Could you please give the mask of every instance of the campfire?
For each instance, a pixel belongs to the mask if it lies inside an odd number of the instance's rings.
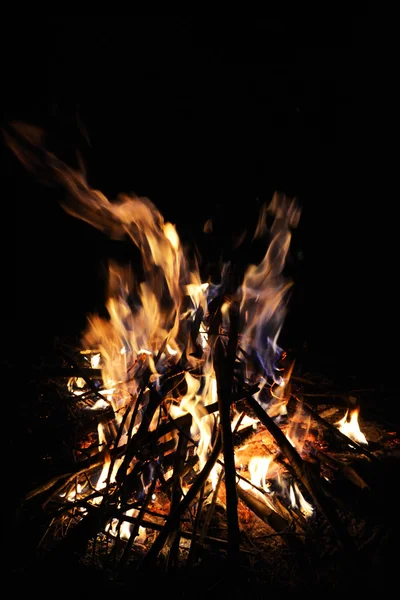
[[[25,511],[40,510],[43,525],[37,547],[53,551],[68,548],[82,559],[119,573],[129,568],[141,572],[159,565],[165,572],[196,566],[206,553],[218,553],[233,561],[286,548],[302,559],[310,541],[324,546],[328,535],[331,552],[353,557],[366,546],[371,534],[365,510],[379,472],[387,472],[386,458],[398,449],[398,432],[363,421],[363,391],[337,390],[331,382],[297,373],[295,360],[279,345],[292,284],[284,272],[293,229],[298,225],[301,211],[295,200],[277,192],[261,212],[252,238],[266,248],[260,262],[244,267],[232,263],[221,264],[218,278],[204,280],[197,255],[181,242],[177,228],[166,220],[149,198],[121,194],[114,203],[90,187],[82,171],[71,168],[43,146],[42,133],[34,127],[16,124],[6,134],[7,142],[24,165],[65,188],[65,211],[117,239],[129,239],[141,254],[139,272],[111,260],[109,266],[107,300],[104,315],[90,314],[79,347],[58,345],[59,366],[43,369],[48,384],[56,385],[58,401],[67,407],[69,463],[50,455],[49,476],[36,481],[21,500]],[[213,230],[211,220],[204,225],[205,236]]]

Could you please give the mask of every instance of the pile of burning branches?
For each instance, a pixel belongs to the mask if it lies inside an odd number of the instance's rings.
[[[27,167],[38,169],[66,188],[65,210],[120,240],[129,237],[141,252],[142,268],[137,280],[128,268],[110,263],[107,316],[90,315],[80,348],[64,353],[62,368],[47,377],[57,378],[61,401],[67,404],[75,437],[68,466],[58,467],[54,456],[51,476],[39,482],[25,496],[22,504],[38,503],[48,519],[41,545],[68,544],[75,553],[96,552],[117,570],[133,562],[141,570],[162,561],[169,570],[182,564],[193,565],[202,549],[210,545],[234,560],[247,544],[249,536],[242,525],[250,513],[256,516],[272,536],[277,536],[301,554],[307,536],[315,534],[314,523],[321,519],[332,533],[336,547],[353,553],[360,545],[342,515],[356,495],[370,491],[368,472],[380,467],[379,443],[372,449],[358,423],[359,403],[334,392],[322,411],[307,392],[310,382],[293,375],[293,364],[278,344],[291,283],[283,274],[293,228],[298,224],[300,212],[296,202],[276,193],[269,206],[262,209],[254,237],[265,242],[266,253],[258,264],[248,266],[242,274],[234,264],[222,264],[219,282],[202,282],[197,262],[184,250],[174,225],[167,223],[149,199],[123,195],[112,203],[99,191],[91,189],[82,173],[70,168],[41,146],[41,136],[35,128],[16,125],[7,142]],[[217,515],[222,525],[218,534],[213,526]]]

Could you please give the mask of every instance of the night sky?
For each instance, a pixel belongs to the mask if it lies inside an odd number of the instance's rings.
[[[297,197],[302,210],[300,224],[293,237],[291,270],[295,285],[286,326],[288,339],[298,349],[306,347],[311,356],[327,356],[338,372],[376,378],[395,361],[387,345],[395,303],[390,258],[394,244],[388,241],[385,199],[376,195],[381,186],[371,157],[376,153],[374,134],[379,117],[374,106],[378,96],[374,55],[373,17],[366,12],[355,17],[348,13],[335,21],[328,15],[320,20],[291,18],[282,20],[160,17],[53,17],[9,23],[2,44],[3,73],[2,126],[15,119],[43,126],[59,156],[72,163],[78,150],[86,164],[89,182],[112,198],[122,191],[148,196],[186,239],[198,239],[205,219],[213,217],[220,233],[221,251],[226,251],[233,234],[254,221],[260,206],[276,189]],[[104,283],[101,273],[107,255],[125,258],[130,251],[125,245],[107,241],[101,233],[65,214],[59,205],[62,189],[47,187],[28,173],[2,144],[2,202],[15,224],[13,245],[6,241],[7,264],[11,260],[16,325],[24,331],[33,354],[48,351],[53,335],[75,335],[84,324],[87,313],[102,302]]]

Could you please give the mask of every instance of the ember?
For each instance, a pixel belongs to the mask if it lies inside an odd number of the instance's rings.
[[[122,195],[112,203],[102,193],[91,188],[83,174],[70,168],[42,146],[40,131],[17,123],[6,135],[9,145],[25,165],[46,171],[49,180],[63,184],[68,194],[64,209],[118,240],[128,236],[141,253],[142,276],[115,262],[109,262],[107,317],[90,314],[80,348],[64,348],[56,384],[61,398],[67,403],[75,436],[72,462],[61,467],[53,455],[52,475],[28,491],[22,501],[25,508],[37,499],[46,514],[46,528],[40,540],[41,548],[69,547],[81,557],[96,556],[103,567],[111,565],[115,575],[129,565],[139,570],[162,563],[167,571],[196,564],[205,548],[216,548],[233,560],[255,548],[248,541],[257,519],[260,536],[280,536],[281,544],[302,553],[317,524],[328,527],[333,551],[358,552],[362,545],[343,512],[353,513],[352,497],[371,489],[374,471],[382,466],[382,452],[396,446],[390,435],[374,442],[359,425],[360,405],[310,402],[307,392],[311,384],[324,402],[324,392],[295,374],[294,364],[278,344],[292,283],[283,275],[293,229],[297,226],[301,212],[295,200],[277,192],[261,212],[254,237],[265,241],[266,251],[261,261],[240,272],[236,264],[222,264],[219,281],[203,281],[196,261],[184,249],[175,226],[167,221],[148,198]],[[339,409],[346,413],[338,421]]]

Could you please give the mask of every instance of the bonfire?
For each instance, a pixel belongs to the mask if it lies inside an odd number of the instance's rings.
[[[110,260],[105,315],[90,314],[78,348],[59,346],[60,365],[55,373],[45,369],[47,379],[57,383],[58,397],[68,406],[70,458],[68,465],[51,455],[50,475],[35,482],[20,501],[25,511],[41,510],[42,529],[38,547],[56,552],[62,547],[117,574],[127,569],[142,572],[160,565],[166,572],[196,566],[206,552],[223,554],[232,564],[260,552],[265,558],[279,543],[301,558],[310,539],[318,540],[318,530],[329,536],[330,548],[344,556],[354,556],[365,546],[369,531],[363,514],[363,537],[354,525],[354,498],[359,511],[360,500],[370,493],[372,481],[389,451],[396,449],[396,432],[382,431],[372,439],[360,425],[361,394],[330,391],[323,381],[312,381],[295,373],[295,362],[280,345],[280,336],[286,315],[292,282],[284,274],[293,229],[299,222],[301,210],[296,200],[278,192],[261,211],[252,237],[266,246],[261,262],[242,268],[232,263],[221,264],[218,280],[204,280],[196,256],[182,244],[176,227],[165,219],[149,198],[121,194],[114,202],[90,187],[84,172],[70,167],[45,148],[42,133],[35,127],[15,123],[5,134],[8,144],[25,166],[65,190],[64,209],[115,239],[129,239],[141,253],[140,273]],[[212,231],[212,222],[207,222],[205,232]]]

